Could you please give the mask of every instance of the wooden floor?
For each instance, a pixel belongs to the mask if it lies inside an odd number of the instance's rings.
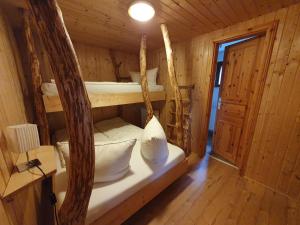
[[[283,195],[274,192],[260,184],[245,178],[240,177],[236,169],[208,156],[201,161],[193,155],[190,172],[173,184],[123,224],[130,225],[140,224],[143,225],[149,224],[164,225],[162,224],[179,225],[300,225],[300,205]]]

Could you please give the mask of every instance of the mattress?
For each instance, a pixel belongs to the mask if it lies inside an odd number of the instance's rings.
[[[85,82],[85,85],[88,93],[96,94],[107,93],[125,93],[142,92],[141,86],[139,83],[131,82]],[[55,83],[43,83],[41,87],[43,94],[47,96],[57,96],[58,94],[57,88]],[[150,92],[154,92],[163,91],[164,89],[162,85],[149,85],[148,87]]]
[[[115,119],[109,120],[95,124],[96,129],[103,129],[101,133],[109,140],[114,140],[118,136],[124,139],[135,137],[138,140],[133,150],[130,162],[130,170],[124,178],[113,182],[97,183],[94,185],[89,204],[86,222],[88,224],[92,223],[108,211],[116,206],[125,200],[145,186],[162,175],[182,161],[184,160],[185,156],[183,150],[178,147],[168,143],[169,155],[166,161],[161,164],[155,164],[145,161],[141,155],[140,148],[141,142],[139,141],[143,131],[144,130],[133,125],[127,123],[118,118]],[[61,168],[56,175],[55,186],[55,191],[57,196],[59,207],[65,196],[67,181],[65,169]]]

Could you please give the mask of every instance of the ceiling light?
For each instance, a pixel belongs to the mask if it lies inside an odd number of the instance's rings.
[[[155,14],[155,11],[153,7],[149,2],[143,1],[134,1],[130,6],[128,12],[131,18],[132,18],[138,21],[143,22],[150,21],[148,20],[152,19]]]

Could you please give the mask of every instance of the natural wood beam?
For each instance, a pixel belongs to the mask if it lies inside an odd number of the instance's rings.
[[[113,49],[109,49],[109,53],[112,63],[112,64],[114,68],[114,72],[116,79],[117,82],[121,82],[122,80],[120,74],[120,68],[122,64],[122,62],[117,63],[117,61],[114,50]],[[120,115],[121,117],[123,109],[121,105],[118,105],[117,108],[119,117]]]
[[[111,58],[114,69],[114,72],[117,82],[121,82],[120,69],[120,68],[122,64],[122,62],[117,63],[117,62],[114,51],[111,49],[109,50],[110,58]]]
[[[35,119],[38,126],[40,141],[42,145],[50,145],[50,138],[48,122],[45,108],[42,95],[41,87],[42,81],[40,68],[39,61],[37,56],[31,29],[31,22],[30,15],[26,10],[24,13],[24,26],[25,40],[28,53],[29,62],[31,71],[31,81],[33,97],[34,101]]]
[[[169,36],[167,27],[165,24],[161,24],[161,29],[165,46],[167,62],[169,76],[172,89],[174,94],[176,110],[176,116],[175,114],[176,120],[176,125],[175,123],[176,129],[176,138],[177,144],[179,147],[183,147],[183,112],[182,99],[176,76],[174,64],[173,53]]]
[[[68,170],[69,177],[66,195],[63,203],[59,211],[59,219],[61,225],[84,225],[89,201],[93,185],[95,160],[94,149],[93,126],[93,121],[90,102],[82,78],[79,63],[69,36],[64,24],[62,14],[56,0],[29,0],[28,5],[38,28],[38,33],[42,40],[47,52],[65,115],[66,124],[69,135],[70,163]]]
[[[149,94],[147,77],[146,72],[146,39],[147,39],[145,34],[143,34],[141,39],[140,52],[140,69],[141,81],[141,85],[143,97],[147,112],[147,116],[145,125],[150,121],[153,116],[153,110]]]

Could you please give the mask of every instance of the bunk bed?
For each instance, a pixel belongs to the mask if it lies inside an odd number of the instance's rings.
[[[81,74],[76,55],[64,24],[61,12],[55,0],[51,1],[28,0],[28,6],[37,26],[38,33],[47,51],[54,74],[55,83],[42,85],[38,60],[34,47],[28,16],[25,25],[27,46],[31,59],[31,63],[35,109],[38,116],[38,126],[41,133],[45,134],[45,139],[41,139],[42,143],[48,143],[48,133],[47,112],[64,111],[65,115],[67,131],[56,132],[56,141],[67,143],[67,151],[69,155],[67,170],[63,169],[61,154],[58,150],[58,173],[54,181],[59,204],[59,210],[58,215],[60,224],[90,224],[97,225],[120,224],[142,207],[187,171],[188,165],[187,157],[190,153],[183,150],[183,113],[182,100],[175,74],[173,58],[171,46],[166,25],[162,23],[161,28],[166,49],[169,77],[175,100],[175,110],[177,138],[176,145],[167,144],[168,153],[163,163],[151,163],[141,156],[141,137],[144,130],[127,123],[118,118],[93,124],[91,109],[97,107],[145,102],[147,113],[147,123],[153,119],[153,112],[151,101],[162,100],[166,98],[163,89],[154,90],[148,85],[146,73],[146,35],[142,35],[140,53],[140,69],[141,81],[140,90],[115,92],[94,91],[102,85],[121,85],[123,84],[83,83]],[[132,138],[136,140],[130,161],[131,172],[113,182],[106,182],[94,183],[95,159],[95,142],[111,141],[124,138]],[[45,85],[50,88],[45,91]]]
[[[121,105],[137,103],[145,102],[142,95],[142,88],[140,84],[136,82],[85,82],[85,86],[92,106],[92,108],[101,107]],[[46,112],[57,112],[63,110],[56,85],[53,81],[52,83],[43,83],[41,87],[43,94],[43,99]],[[165,92],[163,86],[155,84],[156,85],[148,85],[149,93],[151,101],[161,101],[165,100]]]
[[[141,154],[141,138],[143,134],[143,129],[128,123],[118,117],[111,119],[102,121],[94,124],[95,136],[95,142],[101,142],[110,143],[121,139],[126,140],[136,138],[137,141],[133,149],[130,161],[130,170],[123,178],[110,182],[103,182],[94,184],[88,208],[86,220],[86,224],[120,224],[155,196],[160,191],[164,189],[186,171],[187,163],[183,150],[177,146],[168,143],[168,147],[169,153],[167,159],[162,163],[155,163],[145,160]],[[67,185],[67,176],[64,159],[60,151],[60,147],[57,148],[57,173],[55,177],[55,184],[54,188],[58,201],[58,207],[60,207],[65,197]],[[65,130],[61,130],[55,133],[54,138],[58,144],[68,141],[67,135]]]

